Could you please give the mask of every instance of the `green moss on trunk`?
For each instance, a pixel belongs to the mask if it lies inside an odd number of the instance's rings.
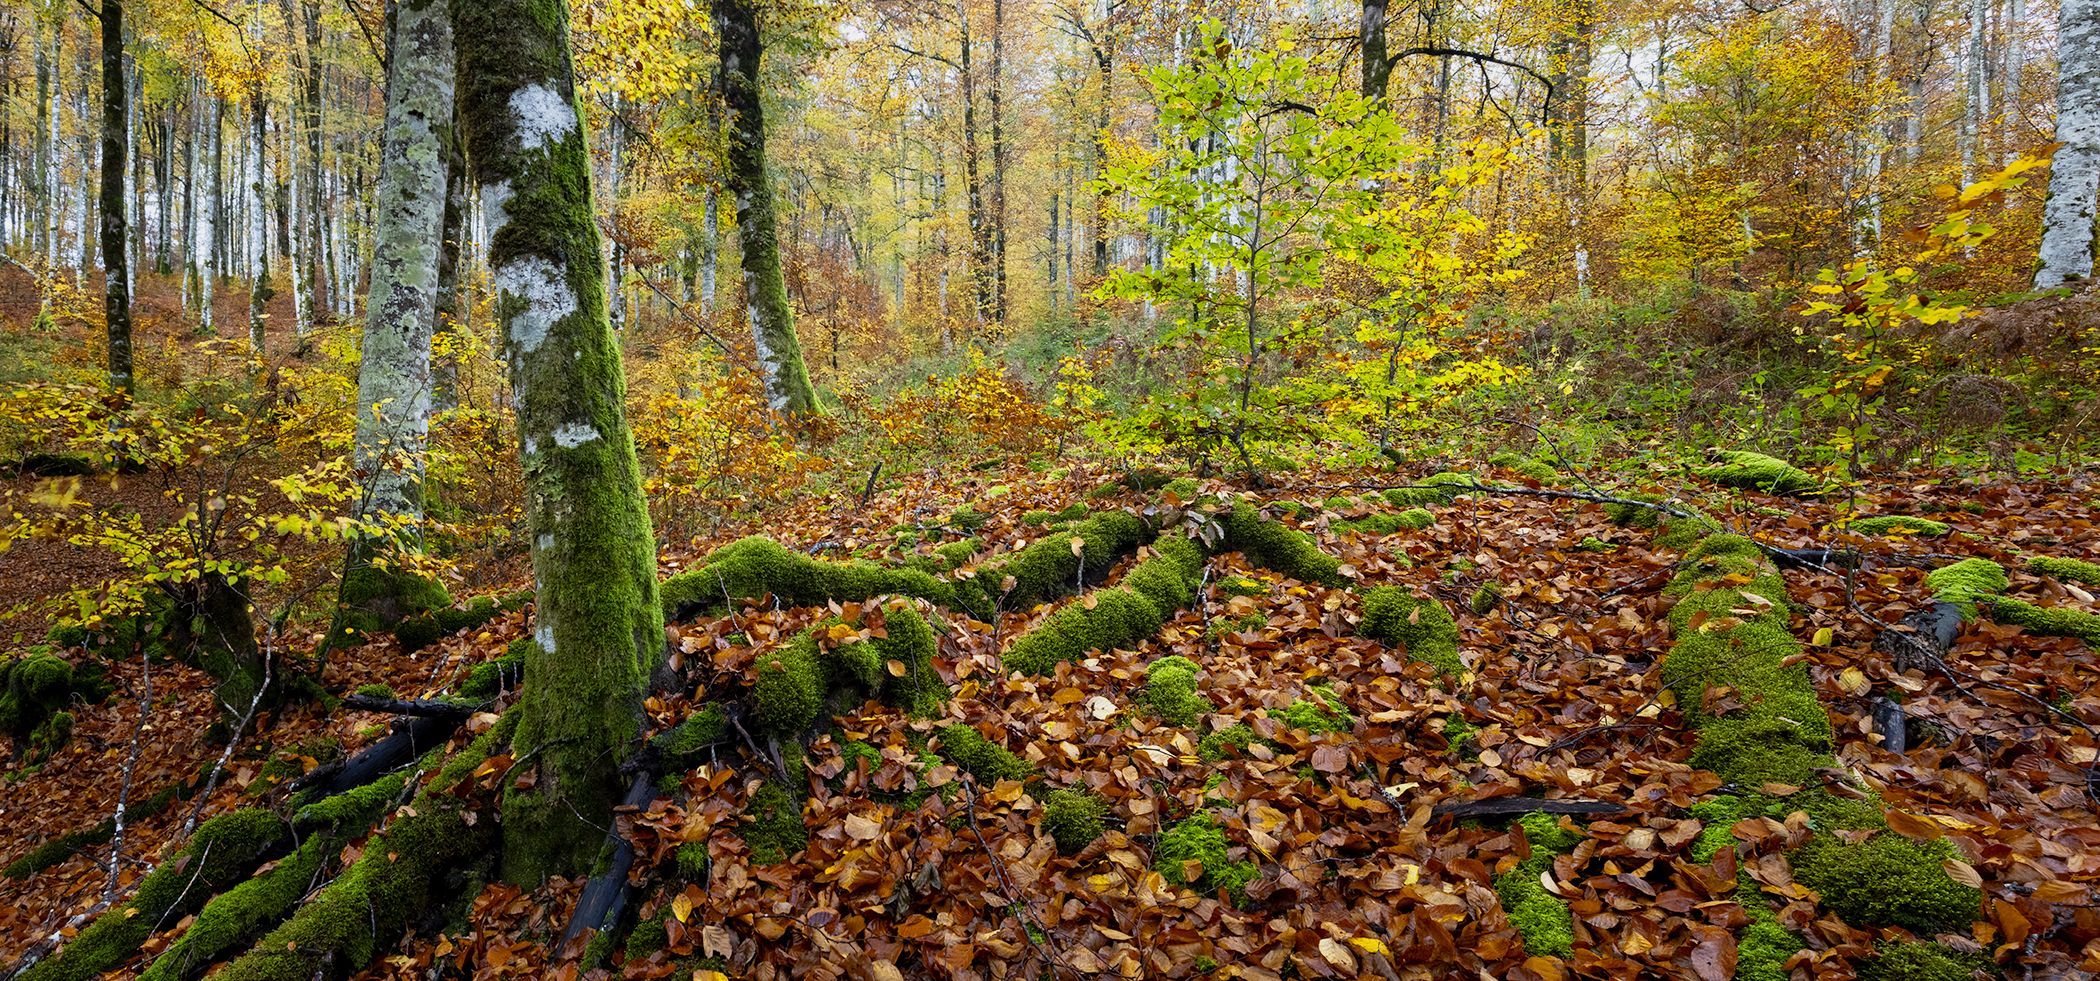
[[[608,316],[603,254],[590,187],[591,160],[577,105],[566,0],[481,0],[452,4],[459,56],[459,113],[489,219],[488,263],[493,272],[495,308],[516,406],[536,585],[534,651],[527,659],[515,745],[536,773],[530,790],[509,792],[503,823],[505,877],[533,885],[550,874],[583,872],[593,864],[626,782],[618,766],[636,747],[647,675],[660,663],[665,647],[652,532],[625,408],[625,375]]]

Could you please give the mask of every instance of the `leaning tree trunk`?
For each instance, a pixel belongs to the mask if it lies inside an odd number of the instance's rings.
[[[104,104],[100,182],[101,240],[105,271],[104,282],[108,374],[111,388],[128,400],[133,390],[133,369],[125,185],[128,151],[127,86],[123,62],[123,6],[120,0],[102,0],[100,13]]]
[[[781,264],[773,190],[766,166],[764,117],[758,82],[762,44],[752,0],[713,0],[712,11],[719,42],[718,83],[728,118],[725,155],[727,183],[735,198],[747,312],[755,347],[773,408],[799,414],[816,412],[817,406],[798,340]]]
[[[2068,279],[2089,277],[2093,269],[2096,196],[2100,196],[2100,0],[2064,0],[2061,6],[2059,36],[2059,93],[2056,138],[2062,145],[2053,158],[2035,286],[2040,290],[2059,286]]]
[[[504,805],[504,873],[517,883],[590,870],[625,788],[618,765],[635,751],[648,675],[660,663],[665,646],[652,533],[628,421],[619,348],[608,323],[602,245],[591,200],[589,151],[577,108],[566,0],[456,0],[454,10],[460,62],[459,114],[488,223],[487,254],[497,292],[496,311],[516,404],[536,581],[535,649],[528,658],[514,750],[531,768],[530,790],[511,789]]]

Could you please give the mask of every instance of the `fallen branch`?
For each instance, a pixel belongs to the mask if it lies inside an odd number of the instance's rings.
[[[1479,800],[1438,804],[1432,808],[1432,816],[1458,818],[1505,817],[1536,813],[1561,815],[1594,816],[1624,813],[1627,809],[1622,805],[1607,802],[1575,799],[1549,799],[1526,797],[1498,797]]]
[[[343,706],[350,709],[402,716],[463,720],[474,712],[485,708],[486,704],[461,703],[435,699],[399,699],[352,694],[342,700]]]
[[[604,933],[616,930],[632,892],[629,875],[635,856],[633,842],[616,831],[608,835],[613,847],[610,862],[604,872],[588,881],[579,898],[573,914],[562,935],[558,949],[564,949],[586,929]],[[655,797],[654,785],[661,765],[646,766],[637,774],[621,805],[621,809],[641,809]]]
[[[464,715],[451,717],[429,716],[409,718],[396,724],[390,734],[350,758],[317,768],[291,782],[289,788],[296,791],[311,787],[319,788],[322,796],[329,796],[372,782],[385,774],[401,767],[432,749],[446,744],[465,719]]]

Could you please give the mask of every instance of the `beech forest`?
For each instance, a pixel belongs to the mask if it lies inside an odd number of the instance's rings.
[[[2075,981],[2100,975],[2100,0],[0,0],[0,981],[1090,981],[1096,979],[1467,981]]]

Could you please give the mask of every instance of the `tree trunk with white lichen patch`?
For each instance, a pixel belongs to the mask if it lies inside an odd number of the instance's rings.
[[[725,135],[726,182],[734,197],[750,329],[771,405],[777,410],[801,414],[818,410],[797,336],[782,269],[773,194],[765,158],[765,122],[757,80],[763,48],[755,12],[750,0],[713,0],[712,13],[720,43],[717,81],[728,117]]]
[[[515,752],[524,765],[504,805],[504,873],[515,882],[536,882],[551,874],[589,871],[625,786],[618,767],[635,750],[647,677],[660,661],[664,646],[652,534],[625,409],[620,351],[609,325],[602,245],[592,206],[588,147],[578,116],[566,0],[464,0],[453,4],[460,63],[460,119],[488,223],[488,259],[497,293],[496,314],[515,397],[536,583],[535,649],[527,658]]]

